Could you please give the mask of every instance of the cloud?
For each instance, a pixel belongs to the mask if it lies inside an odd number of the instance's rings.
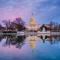
[[[41,21],[39,22],[47,22],[47,23],[51,21],[52,20],[53,20],[58,17],[59,19],[60,14],[59,10],[60,12],[60,7],[59,9],[60,5],[60,3],[59,5],[60,1],[58,0],[51,0],[53,1],[49,0],[45,0],[47,1],[39,2],[36,4],[35,5],[33,11],[34,11],[36,16],[37,16],[37,18],[39,21],[37,22]],[[38,16],[39,16],[40,17],[38,17]],[[58,19],[58,21],[59,21],[59,20]]]
[[[0,15],[1,13],[0,17],[1,19],[5,18],[4,19],[10,18],[14,18],[19,16],[23,16],[23,17],[25,20],[26,22],[28,18],[29,20],[29,16],[30,18],[33,12],[36,19],[39,23],[48,23],[50,21],[55,19],[55,22],[58,17],[58,21],[57,19],[58,22],[60,18],[59,19],[60,13],[60,0],[0,0]]]

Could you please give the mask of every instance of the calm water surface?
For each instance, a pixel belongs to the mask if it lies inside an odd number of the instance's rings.
[[[11,37],[13,36],[4,36],[2,37],[1,35],[0,40],[0,60],[60,60],[60,38],[59,37],[55,38],[52,37],[52,39],[48,38],[48,39],[43,40],[39,37],[35,36],[27,36],[29,37],[21,36],[16,37],[18,36]]]

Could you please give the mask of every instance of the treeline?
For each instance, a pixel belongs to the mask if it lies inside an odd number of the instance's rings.
[[[2,24],[3,24],[2,26],[0,23],[0,31],[25,31],[26,30],[25,23],[22,19],[23,18],[16,18],[15,20],[11,22],[10,20],[3,20]],[[56,23],[51,21],[49,24],[42,24],[40,28],[39,27],[39,31],[40,31],[44,30],[42,29],[45,28],[45,31],[51,31],[56,32],[60,32],[60,24]],[[3,27],[3,25],[4,25],[4,26]]]
[[[59,24],[55,22],[52,22],[51,20],[50,25],[51,31],[56,32],[60,32],[60,24]]]
[[[4,31],[4,30],[7,30],[8,31],[10,30],[11,31],[12,30],[12,31],[22,31],[22,30],[25,30],[25,22],[21,18],[17,18],[12,22],[10,20],[5,20],[2,22],[3,25],[0,24],[0,31]],[[3,25],[5,25],[3,26]]]

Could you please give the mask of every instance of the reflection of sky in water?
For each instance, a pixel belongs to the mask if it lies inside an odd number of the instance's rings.
[[[34,48],[30,48],[29,43],[28,45],[29,41],[26,39],[25,38],[25,43],[22,47],[21,49],[16,48],[14,45],[10,45],[10,47],[6,46],[2,47],[2,43],[4,46],[4,41],[6,41],[4,38],[0,43],[0,60],[59,60],[60,58],[60,42],[55,44],[53,44],[51,45],[49,41],[45,41],[45,43],[41,42],[43,41],[41,40],[40,39],[36,41],[36,47]]]

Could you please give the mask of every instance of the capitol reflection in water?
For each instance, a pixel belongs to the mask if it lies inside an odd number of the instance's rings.
[[[25,59],[32,60],[41,60],[39,59],[44,60],[59,60],[60,58],[60,36],[52,36],[48,37],[48,36],[44,39],[43,40],[43,36],[0,36],[0,51],[1,55],[0,53],[0,59],[3,60],[27,60]]]
[[[24,36],[11,36],[10,34],[9,36],[5,36],[5,35],[4,36],[0,36],[0,44],[3,43],[2,46],[9,46],[10,47],[10,46],[15,46],[16,48],[21,48],[23,45],[27,43],[29,47],[31,47],[31,48],[35,48],[38,41],[41,42],[42,41],[42,43],[44,43],[48,41],[50,44],[54,44],[58,42],[59,43],[60,42],[60,36],[51,36],[49,37],[48,36],[45,39],[43,39],[43,36],[39,36],[39,37],[38,36],[26,36],[24,35]],[[27,42],[26,41],[27,41]],[[25,42],[26,42],[26,43]]]

